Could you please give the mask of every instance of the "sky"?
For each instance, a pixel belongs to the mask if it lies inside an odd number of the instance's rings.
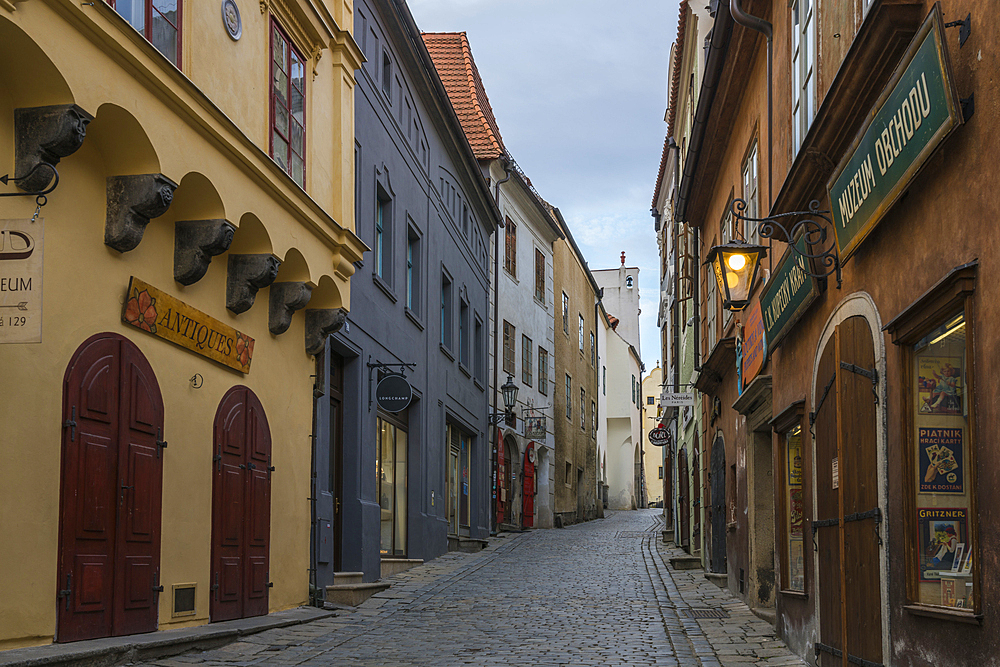
[[[628,266],[640,266],[640,353],[648,372],[659,362],[659,335],[656,325],[659,294],[658,249],[650,209],[666,128],[665,117],[670,46],[676,35],[679,0],[619,0],[615,3],[593,0],[407,0],[418,27],[425,32],[466,32],[505,145],[542,197],[561,210],[591,269],[618,268],[622,250]]]

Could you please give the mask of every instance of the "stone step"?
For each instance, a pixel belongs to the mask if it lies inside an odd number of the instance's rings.
[[[670,563],[674,570],[686,570],[701,569],[702,565],[700,558],[693,556],[686,555],[684,556],[680,556],[670,557]]]
[[[337,604],[353,606],[358,606],[373,595],[388,589],[391,585],[390,583],[376,582],[371,583],[337,584],[326,587],[326,600],[333,603]]]
[[[755,615],[771,624],[773,627],[776,623],[776,609],[773,607],[759,607],[750,609]]]
[[[381,578],[383,578],[402,572],[417,566],[423,564],[424,560],[420,559],[386,558],[381,559]]]
[[[448,551],[458,551],[468,553],[477,553],[488,546],[488,540],[450,535],[448,538]]]
[[[705,578],[723,589],[727,588],[728,582],[728,573],[721,573],[705,572],[704,574]]]
[[[359,584],[363,582],[363,572],[334,572],[334,585],[347,584]]]
[[[661,533],[663,543],[669,543],[673,542],[674,538],[674,529],[669,529],[667,530],[662,530]]]

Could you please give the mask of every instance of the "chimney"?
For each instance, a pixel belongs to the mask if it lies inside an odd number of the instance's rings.
[[[624,267],[625,263],[625,259],[626,255],[624,251],[622,251],[621,254],[621,263]]]

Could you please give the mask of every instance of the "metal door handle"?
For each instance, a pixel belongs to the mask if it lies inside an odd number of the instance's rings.
[[[66,589],[60,590],[57,596],[59,598],[66,598],[65,608],[68,612],[70,608],[70,598],[72,593],[71,580],[72,576],[70,572],[67,576],[67,580]]]
[[[77,426],[76,417],[76,406],[72,406],[71,411],[71,418],[64,421],[63,428],[69,427],[71,432],[71,442],[75,441],[75,435]]]

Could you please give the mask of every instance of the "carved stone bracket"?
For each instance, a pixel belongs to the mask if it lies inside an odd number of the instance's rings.
[[[342,309],[307,309],[305,313],[305,346],[307,354],[316,355],[322,352],[328,336],[338,331],[346,321],[346,311]]]
[[[258,290],[269,286],[275,281],[281,262],[278,258],[270,254],[237,254],[229,256],[227,285],[226,306],[232,312],[238,314],[245,312],[253,305]]]
[[[162,174],[144,174],[140,175],[116,176],[107,178],[107,215],[105,233],[105,244],[122,253],[130,251],[137,247],[141,241],[146,227],[151,219],[163,215],[170,206],[177,184]]]
[[[94,118],[76,104],[22,108],[15,109],[15,176],[25,176],[41,162],[54,165],[80,148],[85,138],[87,126]],[[27,192],[39,192],[45,189],[54,176],[51,170],[44,168],[37,171],[30,177],[16,182],[19,188]]]
[[[233,239],[235,227],[224,219],[209,219],[211,220],[179,221],[175,224],[174,280],[184,285],[190,285],[200,280],[206,273],[212,258],[228,250]]]
[[[305,307],[310,299],[313,286],[303,282],[282,282],[272,284],[269,291],[269,329],[271,333],[277,336],[287,331],[291,323],[293,313]]]

